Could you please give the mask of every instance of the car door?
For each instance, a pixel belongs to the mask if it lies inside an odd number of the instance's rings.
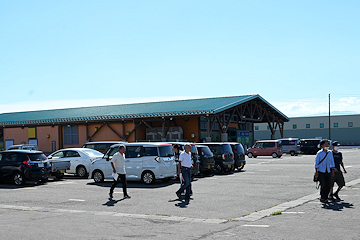
[[[262,153],[263,143],[261,142],[257,142],[254,148],[253,154],[256,156],[260,155],[261,157]]]
[[[4,165],[4,161],[2,161],[2,157],[6,154],[3,153],[0,153],[0,180],[3,179],[2,169],[5,164]]]
[[[142,151],[142,146],[128,146],[126,147],[125,158],[125,166],[127,178],[132,179],[141,179],[142,170],[143,166],[142,161],[142,155],[143,149]]]
[[[81,157],[81,156],[77,151],[71,150],[66,150],[64,156],[65,154],[64,158],[68,161],[70,161],[70,170],[66,172],[71,173],[76,173],[76,169],[78,165],[83,165],[86,167],[88,167],[89,164],[86,163],[86,159],[83,158],[85,157]]]
[[[2,178],[6,179],[10,179],[12,175],[15,170],[20,170],[20,166],[17,166],[17,153],[4,153],[4,154],[2,157],[2,163],[1,172]]]

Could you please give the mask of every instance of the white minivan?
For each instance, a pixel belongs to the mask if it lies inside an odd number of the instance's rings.
[[[176,163],[174,157],[174,153],[171,144],[157,143],[125,143],[126,148],[125,157],[126,158],[125,162],[126,176],[127,180],[136,180],[144,182],[146,184],[152,184],[157,179],[162,179],[163,181],[167,181],[175,177],[176,177]],[[89,179],[94,179],[95,182],[101,182],[105,179],[113,179],[112,174],[113,173],[110,161],[113,155],[118,151],[120,144],[116,144],[111,146],[102,159],[97,160],[92,163],[90,167]]]

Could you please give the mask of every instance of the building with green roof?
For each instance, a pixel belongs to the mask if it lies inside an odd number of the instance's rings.
[[[190,141],[194,142],[205,141],[238,141],[248,145],[253,144],[253,123],[268,123],[272,131],[279,129],[281,134],[282,126],[290,119],[259,95],[243,95],[237,96],[192,99],[188,100],[168,101],[87,107],[8,113],[0,114],[0,132],[3,136],[1,142],[5,148],[13,144],[30,143],[38,144],[39,148],[46,152],[51,152],[63,147],[78,147],[89,141],[102,141],[109,140],[118,141],[123,140],[131,142],[138,141]]]

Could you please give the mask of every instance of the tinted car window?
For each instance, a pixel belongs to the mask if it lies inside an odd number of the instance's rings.
[[[263,148],[263,143],[261,142],[259,142],[255,144],[254,148]]]
[[[197,155],[198,153],[195,145],[191,145],[191,153]]]
[[[231,146],[229,145],[231,144],[224,144],[222,145],[223,151],[225,154],[232,153],[233,153],[232,150]]]
[[[18,158],[16,153],[6,153],[4,157],[4,161],[9,162],[15,162],[19,159]]]
[[[234,153],[240,154],[238,153],[244,153],[244,149],[242,145],[240,144],[235,144],[234,147]]]
[[[263,145],[264,148],[268,148],[275,147],[275,142],[265,142]]]
[[[29,157],[31,161],[42,161],[47,160],[47,157],[43,154],[27,154]]]
[[[140,146],[129,146],[127,147],[126,148],[125,157],[128,158],[136,158],[141,157],[141,151],[142,147]]]
[[[213,155],[211,151],[208,147],[199,147],[198,150],[199,154],[202,155],[211,155],[211,156]]]
[[[80,154],[78,152],[74,151],[67,151],[66,156],[67,157],[80,157]]]
[[[211,152],[213,152],[214,155],[223,154],[223,148],[219,145],[209,145],[208,147],[210,148]]]
[[[1,152],[0,154],[0,161],[2,161],[2,158],[3,154]]]
[[[158,155],[157,148],[158,147],[144,147],[144,151],[143,155],[146,156],[156,156]]]
[[[290,145],[296,145],[296,141],[294,140],[283,140],[282,139],[281,144],[285,146]]]
[[[174,152],[173,151],[172,146],[160,146],[159,149],[160,157],[169,157],[174,156]]]

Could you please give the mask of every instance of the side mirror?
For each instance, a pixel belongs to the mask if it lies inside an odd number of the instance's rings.
[[[159,164],[160,162],[160,157],[156,157],[154,160],[158,162]]]
[[[52,156],[49,156],[46,158],[51,159],[52,159]]]

